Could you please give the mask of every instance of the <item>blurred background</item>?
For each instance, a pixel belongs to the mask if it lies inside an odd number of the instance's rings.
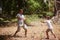
[[[23,9],[24,10],[24,14],[27,18],[27,22],[29,22],[33,21],[37,19],[44,18],[46,16],[51,16],[49,17],[58,16],[57,11],[57,9],[58,11],[60,7],[59,6],[60,2],[59,4],[59,0],[0,0],[0,25],[5,24],[11,22],[16,22],[17,21],[16,17],[16,13],[17,14],[19,9]],[[57,3],[57,1],[58,1],[58,2]],[[34,18],[34,19],[33,20],[33,18]]]

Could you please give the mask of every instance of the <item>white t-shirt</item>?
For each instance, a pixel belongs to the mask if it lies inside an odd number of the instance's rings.
[[[48,26],[49,29],[53,29],[53,27],[51,23],[53,21],[49,20],[46,20],[46,22]]]
[[[21,19],[18,19],[18,24],[23,25],[24,21],[24,15],[22,15],[18,13],[17,16],[18,17]]]

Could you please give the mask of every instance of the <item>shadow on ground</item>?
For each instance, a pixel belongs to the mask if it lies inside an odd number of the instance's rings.
[[[16,22],[6,22],[0,21],[0,27],[10,27],[16,25]]]
[[[22,38],[22,36],[17,36],[5,35],[0,35],[0,40],[13,40],[15,38]]]

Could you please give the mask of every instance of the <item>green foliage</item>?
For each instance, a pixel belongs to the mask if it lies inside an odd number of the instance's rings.
[[[48,12],[47,11],[46,16],[53,16],[53,13],[52,12]]]
[[[50,11],[48,9],[48,5],[47,5],[42,1],[44,0],[29,0],[27,1],[28,7],[27,9],[26,7],[25,14],[34,14],[32,13],[37,14],[38,14],[38,15],[42,13],[44,11]]]
[[[30,24],[33,20],[34,21],[38,20],[38,15],[34,14],[30,15],[26,15],[26,23]]]
[[[1,18],[5,19],[3,20],[7,20],[11,21],[12,18],[13,20],[16,16],[16,14],[17,14],[19,9],[22,8],[24,9],[24,13],[25,15],[29,14],[31,17],[30,16],[28,20],[30,20],[37,16],[38,15],[38,16],[42,16],[42,17],[48,13],[43,13],[45,12],[49,12],[47,11],[54,12],[52,11],[53,9],[53,4],[52,6],[53,2],[52,0],[51,3],[51,7],[49,11],[49,6],[48,5],[50,4],[45,4],[43,0],[3,0],[2,3],[3,4],[2,7],[3,10],[1,16],[2,14]],[[53,13],[49,14],[51,13],[47,14],[50,16],[54,14]],[[36,16],[32,15],[35,14]],[[17,5],[18,5],[18,6],[17,7]]]
[[[40,5],[37,1],[31,0],[29,1],[30,7],[31,9],[35,9],[40,7]]]

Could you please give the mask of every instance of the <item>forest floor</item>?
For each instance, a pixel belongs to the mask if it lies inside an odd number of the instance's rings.
[[[13,36],[15,32],[17,29],[17,25],[14,25],[10,27],[0,27],[0,40],[60,40],[60,25],[53,24],[54,29],[53,30],[57,38],[56,37],[55,39],[51,33],[49,33],[50,37],[50,39],[45,39],[46,37],[46,31],[47,27],[46,23],[43,23],[39,21],[35,21],[35,22],[30,23],[34,25],[35,26],[28,26],[28,30],[27,37],[24,36],[24,30],[25,29],[21,28],[21,31],[16,34],[18,35],[14,36]]]

